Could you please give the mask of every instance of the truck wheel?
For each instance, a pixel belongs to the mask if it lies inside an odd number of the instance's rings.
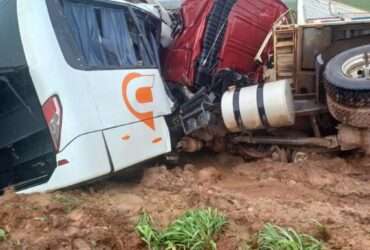
[[[330,114],[337,120],[344,124],[349,125],[353,127],[360,128],[370,128],[370,108],[354,108],[342,105],[332,100],[330,96],[327,96],[327,103]]]
[[[348,50],[341,53],[329,61],[324,72],[324,76],[328,102],[329,112],[340,122],[353,126],[366,128],[370,127],[370,45],[364,46]]]
[[[336,102],[343,105],[351,107],[370,107],[370,45],[364,46],[345,51],[341,53],[329,61],[324,72],[324,76],[326,83],[327,94]]]

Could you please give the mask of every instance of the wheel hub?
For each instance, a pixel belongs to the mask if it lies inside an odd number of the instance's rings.
[[[361,54],[353,57],[349,59],[343,64],[342,69],[343,73],[348,77],[354,79],[366,79],[370,80],[370,52],[366,52],[368,53]]]

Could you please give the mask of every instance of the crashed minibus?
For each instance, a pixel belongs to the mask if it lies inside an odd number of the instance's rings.
[[[123,1],[23,0],[1,0],[0,5],[0,101],[0,189],[11,185],[17,190],[39,191],[52,190],[80,183],[116,172],[134,164],[171,151],[170,134],[164,116],[170,114],[173,104],[168,96],[159,71],[159,49],[161,41],[162,21],[154,12]]]

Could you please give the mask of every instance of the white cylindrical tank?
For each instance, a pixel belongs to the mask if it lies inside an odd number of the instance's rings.
[[[272,127],[273,128],[284,127],[294,125],[295,121],[295,116],[292,90],[289,80],[282,80],[263,84],[265,85],[256,85],[239,89],[235,88],[231,89],[224,93],[221,104],[222,114],[223,119],[226,126],[231,132],[239,132],[243,130],[254,130]]]

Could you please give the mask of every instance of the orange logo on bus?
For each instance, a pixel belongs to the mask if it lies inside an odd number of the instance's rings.
[[[124,79],[122,83],[122,94],[124,102],[128,109],[130,113],[149,127],[150,129],[155,130],[155,126],[153,108],[153,92],[152,92],[154,81],[154,75],[143,75],[139,73],[129,73]]]

